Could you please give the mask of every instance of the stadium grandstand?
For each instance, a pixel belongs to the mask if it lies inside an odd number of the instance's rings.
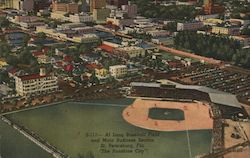
[[[195,100],[203,102],[208,103],[211,105],[218,105],[220,111],[223,118],[228,119],[236,118],[239,119],[244,119],[249,117],[245,109],[241,105],[237,99],[235,95],[210,88],[202,86],[189,85],[185,85],[169,81],[168,80],[164,82],[154,83],[133,82],[129,85],[131,85],[131,91],[130,95],[133,97],[142,97],[157,98],[174,100],[181,101],[193,101]]]

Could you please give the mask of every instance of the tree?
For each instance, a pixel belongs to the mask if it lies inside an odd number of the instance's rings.
[[[247,35],[250,36],[250,28],[245,28],[241,30],[241,34],[243,35]]]
[[[1,41],[0,44],[0,57],[4,57],[4,58],[8,56],[10,54],[10,50],[11,51],[9,46],[5,41]]]
[[[94,71],[90,77],[90,83],[95,84],[99,84],[101,82],[99,80],[96,76],[95,72]]]
[[[169,22],[166,26],[165,25],[163,29],[168,30],[172,32],[176,32],[177,30],[177,22]]]
[[[22,45],[23,47],[27,47],[28,43],[29,42],[31,38],[29,34],[25,34],[23,38],[23,44]]]
[[[237,65],[241,65],[242,67],[249,68],[248,60],[250,49],[242,49],[242,47],[240,43],[234,40],[227,37],[220,37],[216,36],[208,35],[197,34],[196,32],[187,31],[183,31],[178,33],[175,39],[175,47],[183,49],[187,49],[191,51],[196,54],[208,57],[210,57],[225,61],[233,62]]]
[[[46,38],[46,34],[44,32],[41,32],[37,33],[37,38],[43,40],[47,39]]]
[[[7,71],[0,71],[0,85],[2,81],[3,82],[7,82],[10,81],[9,75],[8,75]]]
[[[87,45],[87,44],[82,43],[78,45],[77,48],[79,53],[85,53],[91,50],[91,46]]]
[[[10,23],[6,17],[0,17],[0,28],[5,28],[9,27]]]
[[[55,48],[51,47],[53,48],[50,48],[47,54],[49,57],[53,57],[55,54]]]
[[[6,60],[8,64],[13,66],[17,66],[18,62],[19,62],[17,57],[13,55],[8,55],[10,56],[7,56]]]

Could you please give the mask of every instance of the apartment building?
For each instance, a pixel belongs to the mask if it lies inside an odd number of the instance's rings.
[[[231,27],[225,27],[213,26],[212,29],[212,33],[217,34],[232,35],[239,35],[240,33],[240,28],[238,27],[229,26]]]
[[[116,78],[121,78],[127,75],[128,70],[126,65],[113,65],[115,66],[110,66],[109,69],[110,75]]]
[[[202,28],[204,26],[203,22],[196,21],[198,22],[189,22],[181,23],[177,23],[177,31],[192,30],[196,30]]]
[[[53,92],[58,90],[57,77],[53,75],[47,74],[46,73],[44,68],[41,68],[39,74],[26,75],[22,76],[15,76],[15,78],[16,92],[21,96],[34,95],[44,93],[48,93]]]

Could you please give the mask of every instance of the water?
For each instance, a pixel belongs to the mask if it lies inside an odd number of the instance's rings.
[[[0,120],[0,158],[2,155],[2,158],[53,158],[48,153],[26,138],[26,137],[22,135],[8,125],[4,123],[4,122]]]
[[[102,144],[104,144],[106,150],[113,150],[114,148],[107,147],[110,143],[96,142],[100,139],[109,138],[106,137],[107,133],[114,133],[122,135],[126,135],[126,133],[138,134],[143,133],[154,132],[133,126],[124,121],[121,115],[125,105],[132,104],[133,100],[124,99],[126,100],[100,100],[82,104],[74,103],[66,103],[49,107],[12,114],[9,117],[31,129],[67,154],[74,158],[78,158],[85,155],[91,151],[96,158],[108,158],[112,157],[117,158],[153,158],[189,158],[190,152],[193,157],[196,155],[208,152],[211,144],[211,130],[195,131],[189,131],[188,134],[190,142],[188,144],[187,131],[179,132],[155,132],[157,136],[123,137],[124,138],[136,138],[136,142],[129,143],[129,142],[122,143],[126,145],[132,145],[133,153],[102,153]],[[144,151],[144,153],[136,153],[134,150],[136,147],[139,138],[148,139],[153,141],[140,143],[145,147],[138,148]],[[21,142],[17,142],[16,145],[22,145]],[[115,140],[116,140],[116,137],[109,137]],[[32,148],[29,152],[35,152]],[[124,149],[131,149],[129,148],[121,148]]]

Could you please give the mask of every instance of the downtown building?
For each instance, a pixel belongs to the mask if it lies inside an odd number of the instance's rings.
[[[225,9],[223,6],[216,4],[214,4],[214,0],[204,0],[204,5],[203,7],[204,13],[208,15],[215,14],[223,13]]]
[[[204,27],[204,26],[203,22],[197,21],[193,21],[195,22],[187,22],[181,23],[177,23],[177,31],[194,30],[197,30],[203,27]]]
[[[58,88],[57,77],[53,75],[47,74],[45,73],[45,69],[43,68],[41,68],[39,74],[26,75],[22,76],[17,76],[13,77],[15,78],[16,91],[18,95],[23,96],[36,95],[40,94],[44,94],[54,92],[58,90]]]
[[[27,11],[34,11],[34,0],[2,0],[0,3],[0,8],[10,8],[18,10]]]
[[[128,5],[128,0],[107,0],[107,4],[115,6],[119,8],[121,8],[122,5]]]
[[[90,0],[90,12],[93,13],[94,9],[101,9],[106,8],[106,0]]]
[[[136,4],[134,4],[128,3],[130,4],[123,5],[121,6],[122,10],[123,11],[127,13],[128,18],[133,18],[137,16],[138,8]]]
[[[62,12],[71,13],[75,13],[75,14],[79,13],[79,5],[76,3],[63,3],[55,1],[53,1],[52,4],[52,11],[55,12]]]
[[[93,13],[93,17],[94,21],[98,22],[99,23],[104,23],[106,22],[106,18],[109,17],[110,11],[111,13],[110,9],[106,8],[106,0],[90,0],[90,12]]]

